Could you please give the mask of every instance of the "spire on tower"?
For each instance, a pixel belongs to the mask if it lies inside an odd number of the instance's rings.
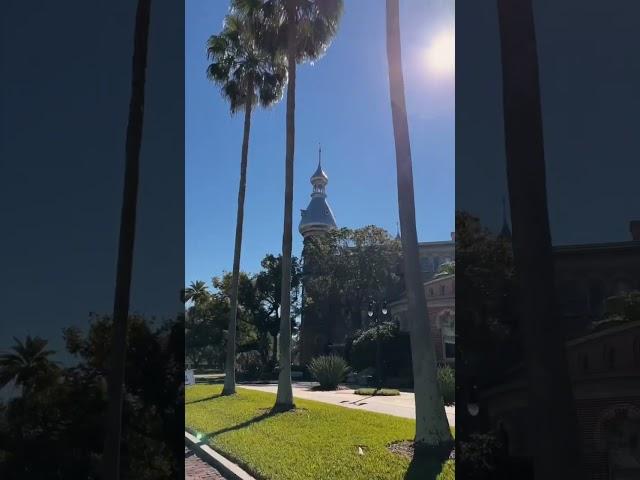
[[[502,200],[503,208],[503,221],[501,230],[499,236],[503,238],[510,239],[511,237],[511,230],[510,230],[507,218],[506,207],[506,199],[504,195],[503,196]]]
[[[314,186],[317,182],[325,185],[328,183],[328,178],[325,172],[323,171],[321,163],[321,146],[319,143],[318,154],[318,166],[311,178],[311,182]]]
[[[396,240],[400,240],[401,239],[399,223],[397,220],[396,224],[397,222],[397,231]]]

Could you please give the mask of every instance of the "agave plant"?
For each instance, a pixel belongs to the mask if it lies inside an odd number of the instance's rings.
[[[320,389],[325,390],[336,390],[339,384],[344,380],[350,369],[346,362],[342,357],[335,355],[329,355],[327,356],[320,356],[313,359],[309,365],[309,371],[320,384]]]

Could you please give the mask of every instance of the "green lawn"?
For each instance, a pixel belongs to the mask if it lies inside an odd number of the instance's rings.
[[[431,480],[436,478],[442,469],[442,465],[424,460],[412,462],[388,451],[385,446],[396,441],[413,439],[415,424],[413,420],[345,408],[307,400],[296,399],[297,411],[275,414],[269,413],[276,396],[272,394],[239,388],[236,396],[220,397],[221,385],[195,385],[186,389],[186,425],[188,429],[203,436],[203,440],[240,465],[257,478],[272,480],[311,480],[326,479],[339,480],[410,479]],[[437,480],[452,480],[456,477],[451,463]],[[358,446],[362,447],[364,455],[358,454]]]

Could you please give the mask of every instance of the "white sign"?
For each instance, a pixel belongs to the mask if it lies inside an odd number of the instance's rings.
[[[185,385],[195,385],[196,382],[195,381],[194,371],[192,370],[186,370],[185,373]]]

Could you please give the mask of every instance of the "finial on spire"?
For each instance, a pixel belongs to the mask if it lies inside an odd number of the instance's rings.
[[[320,167],[321,163],[321,144],[319,143],[318,155],[319,165]]]

